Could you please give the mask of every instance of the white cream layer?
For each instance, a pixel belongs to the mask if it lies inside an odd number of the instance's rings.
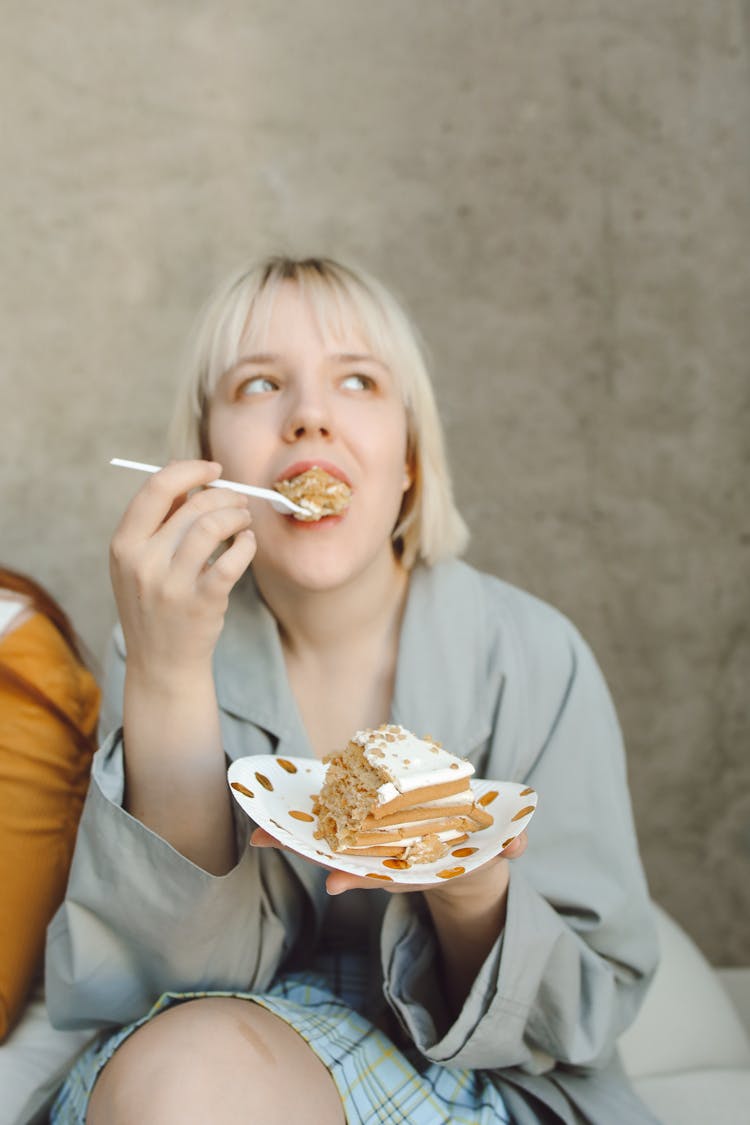
[[[378,790],[378,803],[383,804],[402,794],[430,786],[442,784],[471,776],[475,771],[472,764],[451,754],[431,741],[419,738],[404,728],[396,725],[389,725],[382,729],[358,731],[351,740],[361,746],[368,763],[384,777],[384,783]]]
[[[433,820],[419,820],[417,821],[404,821],[388,826],[380,827],[376,824],[361,831],[368,833],[385,834],[404,829],[419,828],[422,835],[431,833],[430,825],[436,822]],[[457,812],[456,816],[466,815]],[[434,818],[437,820],[447,818]]]

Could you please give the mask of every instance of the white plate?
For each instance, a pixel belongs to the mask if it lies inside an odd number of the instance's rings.
[[[272,755],[258,755],[235,760],[228,769],[228,779],[234,798],[253,821],[293,851],[326,867],[376,879],[409,884],[437,884],[447,878],[469,872],[503,850],[528,825],[537,803],[537,793],[532,789],[519,783],[472,779],[471,786],[477,799],[484,797],[483,805],[495,818],[490,827],[469,835],[469,840],[455,846],[441,860],[415,865],[403,871],[390,866],[395,862],[380,857],[340,855],[331,851],[325,840],[313,837],[318,823],[312,812],[313,800],[322,785],[326,766],[317,759],[279,757]]]

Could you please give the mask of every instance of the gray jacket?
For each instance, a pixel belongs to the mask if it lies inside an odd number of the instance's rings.
[[[540,796],[525,855],[512,863],[506,923],[454,1024],[438,1033],[441,986],[421,896],[366,892],[379,906],[379,954],[384,997],[424,1056],[442,1065],[490,1070],[518,1123],[554,1120],[620,1125],[655,1121],[631,1091],[617,1061],[615,1041],[635,1016],[657,961],[655,929],[632,820],[621,735],[606,685],[590,650],[569,621],[546,604],[459,561],[413,571],[402,629],[391,720],[418,732],[430,730],[452,752],[470,758],[480,776],[528,783]],[[107,670],[103,725],[114,731],[97,753],[65,901],[48,929],[46,984],[50,1018],[57,1027],[114,1026],[136,1019],[166,990],[264,990],[293,949],[310,942],[325,913],[324,872],[294,856],[246,847],[249,821],[236,810],[240,861],[221,878],[203,871],[123,810],[121,707],[125,655],[121,632],[116,630]],[[312,753],[289,687],[274,619],[247,578],[235,589],[214,661],[225,749],[229,760],[262,752],[305,757]]]

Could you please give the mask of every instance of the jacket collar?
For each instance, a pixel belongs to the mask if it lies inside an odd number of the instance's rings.
[[[220,704],[225,710],[262,728],[284,743],[294,738],[301,723],[288,680],[276,621],[258,592],[252,573],[248,572],[232,593],[224,627],[215,651],[214,664],[217,695]]]
[[[431,734],[457,755],[464,756],[488,737],[492,723],[492,694],[484,689],[486,677],[486,621],[480,601],[479,574],[455,559],[430,567],[418,565],[410,576],[397,665],[391,719],[420,735]],[[276,622],[260,595],[250,573],[233,591],[227,618],[214,656],[218,700],[225,710],[264,729],[282,743],[286,753],[302,756],[312,755],[288,680]]]
[[[419,736],[430,734],[457,756],[466,756],[488,737],[492,726],[493,694],[485,688],[487,676],[487,623],[480,599],[480,575],[474,570],[456,559],[442,562],[431,567],[419,566],[413,571],[402,627],[392,710],[393,719]]]

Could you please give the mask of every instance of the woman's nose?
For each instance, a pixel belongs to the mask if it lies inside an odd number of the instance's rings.
[[[286,420],[284,436],[286,441],[298,441],[305,437],[320,437],[329,438],[332,432],[330,412],[326,397],[323,393],[308,392],[296,398],[292,405]]]

